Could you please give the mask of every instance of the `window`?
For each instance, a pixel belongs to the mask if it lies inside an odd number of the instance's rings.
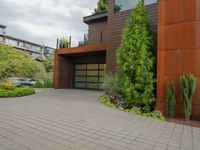
[[[137,4],[139,0],[115,0],[115,12],[119,12],[129,10],[134,8]],[[143,0],[143,1],[145,5],[149,5],[155,3],[157,3],[157,0]]]
[[[154,4],[152,3],[157,3],[157,0],[144,0],[144,4],[147,5]]]

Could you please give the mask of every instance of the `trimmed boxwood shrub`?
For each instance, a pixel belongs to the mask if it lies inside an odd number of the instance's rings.
[[[12,90],[10,90],[0,89],[0,98],[11,97],[20,97],[29,95],[34,94],[35,94],[35,90],[33,88],[29,87],[20,87],[16,88]]]

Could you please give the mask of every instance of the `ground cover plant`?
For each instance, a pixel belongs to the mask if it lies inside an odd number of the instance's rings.
[[[0,83],[0,98],[11,97],[18,97],[25,96],[33,94],[35,94],[35,90],[33,88],[29,87],[16,87],[16,85],[9,80],[7,79],[1,82]]]
[[[30,95],[35,94],[35,90],[33,88],[29,87],[18,87],[12,90],[10,90],[0,89],[0,98],[11,97],[20,97]]]
[[[122,107],[118,106],[112,102],[110,98],[108,98],[110,97],[106,95],[101,97],[100,96],[100,101],[106,105],[110,107],[115,108],[121,111],[125,111],[131,113],[139,115],[146,117],[150,117],[155,119],[164,120],[165,120],[165,118],[161,112],[156,110],[155,110],[151,112],[146,113],[142,111],[139,107],[133,107],[129,109],[126,109]]]

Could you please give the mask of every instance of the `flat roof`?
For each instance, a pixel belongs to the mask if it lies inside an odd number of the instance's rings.
[[[91,45],[82,46],[78,47],[68,48],[57,49],[56,52],[58,55],[66,55],[81,54],[93,52],[100,52],[105,51],[107,50],[107,46],[104,44],[95,44]]]
[[[92,15],[84,17],[83,18],[83,22],[87,23],[87,24],[94,21],[105,20],[107,19],[108,14],[106,11],[105,13],[97,14],[98,15],[94,14],[96,15]]]

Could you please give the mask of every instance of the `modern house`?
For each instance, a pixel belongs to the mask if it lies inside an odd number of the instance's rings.
[[[200,93],[200,0],[144,0],[144,3],[149,15],[149,20],[153,28],[156,40],[155,45],[152,51],[157,61],[155,69],[157,73],[157,108],[166,114],[166,91],[167,83],[173,80],[176,82],[179,95],[181,95],[179,77],[184,73],[193,73],[198,79],[198,86],[197,93]],[[137,0],[109,0],[108,12],[96,15],[87,16],[83,18],[84,22],[89,26],[88,40],[87,45],[70,48],[57,49],[55,52],[54,86],[54,88],[70,88],[93,89],[101,89],[102,79],[105,73],[115,73],[117,69],[116,58],[116,50],[120,45],[122,37],[122,33],[125,26],[126,20],[130,18],[132,10],[137,5]],[[197,101],[198,98],[195,98],[192,115],[193,117],[200,118],[200,105]],[[178,97],[177,109],[176,116],[183,116],[182,98]]]
[[[47,46],[41,45],[31,42],[14,37],[6,34],[6,26],[0,25],[0,43],[3,44],[11,46],[21,51],[22,51],[33,58],[34,59],[39,61],[46,57],[50,54],[54,54],[55,49]]]

